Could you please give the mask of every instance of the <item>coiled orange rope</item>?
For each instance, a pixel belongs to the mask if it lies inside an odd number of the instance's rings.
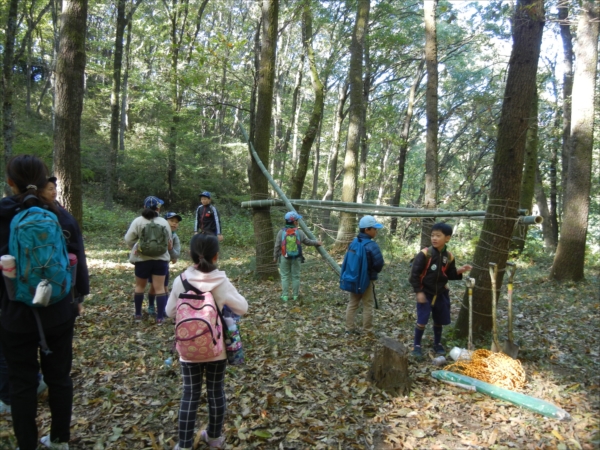
[[[519,360],[516,360],[502,353],[494,353],[488,350],[480,349],[473,352],[471,360],[460,360],[446,367],[445,370],[465,375],[501,387],[514,390],[522,389],[526,383],[526,374]]]

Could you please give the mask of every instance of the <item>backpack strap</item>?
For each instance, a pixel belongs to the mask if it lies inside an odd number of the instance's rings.
[[[197,295],[201,295],[205,293],[194,287],[186,278],[184,273],[183,272],[180,276],[181,281],[186,292],[188,291],[192,291],[196,293]]]

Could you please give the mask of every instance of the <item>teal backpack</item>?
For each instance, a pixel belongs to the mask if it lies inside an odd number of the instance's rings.
[[[44,305],[34,304],[33,300],[38,285],[43,280],[47,280],[51,289],[51,295],[48,305],[56,303],[66,297],[70,293],[72,277],[66,241],[62,229],[55,214],[45,209],[35,206],[23,210],[12,219],[10,227],[9,252],[16,259],[15,300],[33,307],[43,307]]]

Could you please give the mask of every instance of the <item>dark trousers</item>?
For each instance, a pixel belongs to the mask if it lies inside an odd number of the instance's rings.
[[[52,353],[47,355],[40,351],[38,331],[22,333],[8,332],[0,326],[0,341],[8,366],[11,393],[10,397],[14,430],[20,450],[35,450],[38,445],[38,432],[36,423],[38,375],[40,364],[45,381],[48,386],[51,421],[50,437],[52,442],[68,442],[70,438],[70,426],[73,397],[73,385],[70,375],[72,360],[72,351],[73,331],[75,319],[74,318],[62,324],[44,331],[47,343]]]
[[[4,357],[1,344],[0,346],[0,400],[7,405],[10,405],[10,394],[8,374],[8,369],[6,361]]]

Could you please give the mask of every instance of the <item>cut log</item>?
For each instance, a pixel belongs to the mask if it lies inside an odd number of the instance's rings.
[[[389,394],[395,396],[408,394],[410,390],[411,382],[408,371],[408,360],[409,350],[398,341],[388,337],[382,337],[378,342],[369,376],[370,381],[374,382],[377,387],[385,391]]]

